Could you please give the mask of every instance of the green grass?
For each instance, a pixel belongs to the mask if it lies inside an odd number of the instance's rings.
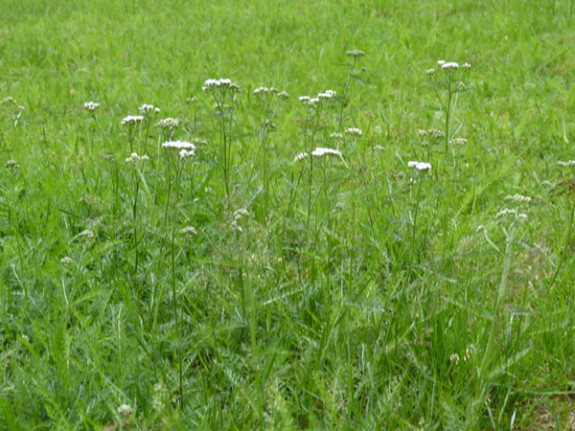
[[[570,429],[574,426],[575,306],[571,297],[575,278],[574,167],[556,164],[575,159],[573,1],[358,1],[346,2],[314,1],[77,1],[5,0],[0,17],[0,99],[11,97],[0,105],[0,430],[79,429],[330,429]],[[195,157],[184,160],[160,147],[170,136],[154,125],[165,116],[182,120],[172,139],[198,142]],[[238,84],[242,90],[219,116],[212,96],[201,89],[207,79],[224,77]],[[464,80],[466,91],[453,93],[446,123],[445,72],[436,66],[439,59],[460,62],[453,83]],[[145,103],[160,107],[162,112],[132,130],[120,123]],[[317,109],[302,105],[298,96],[313,96],[330,88],[338,95]],[[263,104],[253,89],[272,86],[291,95],[279,104],[273,95]],[[343,156],[294,158],[318,147],[338,148]],[[364,136],[336,141],[329,134],[357,126]],[[431,173],[408,168],[408,161],[431,162]],[[419,130],[449,131],[435,144]],[[346,52],[354,48],[366,52],[354,68]],[[151,159],[133,164],[125,162],[132,150]],[[82,106],[90,100],[101,103],[93,115]],[[507,198],[518,194],[532,199],[522,203]],[[124,403],[133,409],[128,416],[117,411]],[[450,143],[450,138],[467,138],[465,145]],[[435,85],[425,71],[433,66]]]

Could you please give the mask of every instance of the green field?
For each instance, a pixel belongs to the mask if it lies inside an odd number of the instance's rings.
[[[575,0],[236,0],[117,0],[3,0],[0,12],[0,430],[502,430],[575,429],[575,89]]]

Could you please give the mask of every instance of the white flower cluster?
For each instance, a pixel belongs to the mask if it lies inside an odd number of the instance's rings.
[[[197,230],[192,226],[187,226],[180,230],[181,234],[188,235],[197,235]]]
[[[517,219],[523,220],[527,220],[528,216],[524,213],[520,213],[515,209],[504,208],[496,214],[496,219],[500,219],[502,218],[511,216]]]
[[[117,410],[118,414],[125,417],[129,417],[133,412],[133,411],[132,407],[126,404],[123,404],[119,406]]]
[[[135,116],[131,115],[122,119],[121,124],[122,125],[134,125],[143,121],[145,117],[141,116]]]
[[[355,58],[362,58],[360,57],[364,56],[364,52],[360,50],[356,49],[352,50],[348,50],[346,54],[347,54],[348,57]]]
[[[195,150],[196,146],[192,143],[185,141],[167,141],[162,144],[162,148],[166,149],[183,150]]]
[[[180,124],[180,119],[176,118],[172,118],[168,117],[161,120],[157,123],[156,127],[163,129],[173,129],[171,130],[178,128]]]
[[[345,132],[348,135],[353,136],[357,136],[359,137],[363,136],[362,130],[358,128],[353,128],[353,127],[351,128],[347,128]]]
[[[451,144],[460,145],[464,145],[467,143],[467,139],[465,138],[453,138],[455,139],[451,139],[450,142]]]
[[[91,101],[89,102],[84,103],[84,108],[88,111],[93,112],[97,110],[100,106],[100,104],[96,102]]]
[[[336,140],[342,140],[343,138],[343,134],[336,132],[334,132],[330,134],[330,138]]]
[[[333,90],[332,90],[329,89],[322,93],[320,93],[318,94],[318,98],[323,99],[330,99],[336,96],[337,93]]]
[[[327,90],[319,94],[315,97],[305,96],[300,96],[299,99],[300,102],[305,105],[313,106],[317,104],[322,100],[328,100],[336,96],[337,93],[333,90]]]
[[[309,155],[309,153],[305,152],[301,152],[297,154],[294,160],[294,162],[297,162],[302,160],[308,157]]]
[[[277,94],[280,92],[274,87],[269,87],[271,88],[265,87],[259,87],[253,90],[253,94],[264,94],[268,93]]]
[[[162,148],[167,149],[175,150],[179,151],[180,158],[184,159],[189,158],[195,156],[196,145],[192,143],[185,141],[167,141],[162,144]]]
[[[229,91],[235,93],[240,91],[240,87],[229,79],[207,79],[204,84],[202,90],[206,93],[212,92],[216,89],[219,89],[221,91]]]
[[[575,160],[571,160],[573,161],[561,161],[557,162],[557,165],[565,167],[571,166],[575,166]]]
[[[311,155],[317,157],[321,157],[325,155],[335,155],[341,158],[342,156],[341,152],[338,150],[332,149],[330,148],[318,147],[313,151],[312,151]]]
[[[142,114],[159,113],[160,111],[160,109],[150,104],[144,104],[139,107],[139,112]]]
[[[431,170],[432,166],[430,163],[426,162],[413,161],[409,161],[408,163],[408,167],[417,169],[419,171],[427,171]]]
[[[295,158],[294,163],[300,161],[310,156],[318,157],[322,157],[328,155],[334,155],[338,157],[343,160],[342,153],[338,150],[330,148],[316,147],[311,153],[303,152],[298,153]]]
[[[181,159],[185,159],[188,158],[195,156],[195,152],[194,150],[190,150],[182,149],[179,153]]]
[[[148,161],[149,159],[150,158],[146,155],[139,156],[137,153],[133,152],[129,157],[124,160],[128,163],[134,163],[142,161]]]
[[[510,195],[503,198],[507,201],[511,201],[518,204],[527,204],[531,202],[533,198],[519,194],[514,194],[516,195]]]
[[[442,69],[446,71],[454,71],[458,70],[459,66],[459,64],[455,62],[446,62],[448,63],[443,63],[441,66]]]

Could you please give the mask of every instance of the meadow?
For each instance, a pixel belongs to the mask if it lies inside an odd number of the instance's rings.
[[[575,303],[575,125],[574,0],[347,0],[216,0],[212,2],[173,0],[3,0],[0,22],[0,429],[11,430],[340,430],[496,430],[575,429]]]

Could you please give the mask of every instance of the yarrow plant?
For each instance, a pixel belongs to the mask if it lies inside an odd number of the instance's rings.
[[[461,66],[456,62],[447,62],[443,60],[439,60],[437,64],[441,71],[442,78],[438,78],[438,73],[432,68],[426,70],[426,74],[430,77],[436,97],[444,113],[445,117],[444,130],[445,146],[446,154],[451,140],[450,131],[451,122],[457,99],[455,96],[459,93],[466,90],[466,86],[459,71]],[[469,63],[465,63],[461,69],[465,71],[469,70],[471,66]],[[441,90],[444,94],[442,95]]]
[[[223,173],[225,190],[228,201],[231,196],[230,185],[231,168],[233,159],[232,156],[232,149],[231,144],[233,140],[234,106],[236,95],[241,91],[239,85],[226,78],[219,79],[209,79],[205,81],[202,90],[213,97],[220,121],[220,155],[219,160]]]
[[[256,161],[259,161],[261,155],[261,160],[263,183],[263,210],[267,215],[270,205],[270,179],[269,166],[270,132],[275,130],[276,126],[274,122],[282,103],[290,96],[286,91],[280,91],[274,87],[260,87],[253,90],[253,94],[259,99],[264,115],[263,121],[262,121],[258,131],[258,139],[259,143]]]

